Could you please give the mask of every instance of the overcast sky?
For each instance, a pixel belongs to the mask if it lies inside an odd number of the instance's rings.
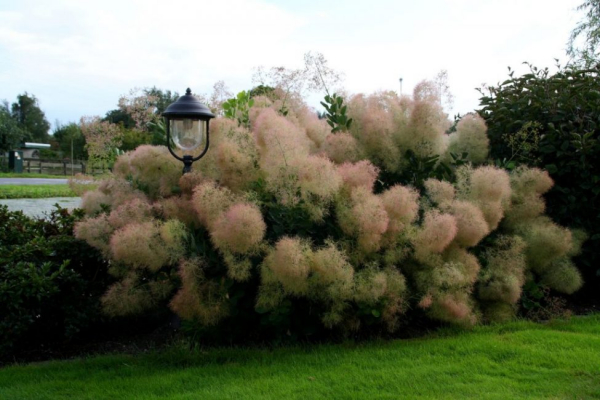
[[[233,93],[251,88],[253,68],[259,66],[302,67],[304,52],[322,52],[333,68],[345,74],[344,87],[350,93],[367,93],[379,90],[399,90],[399,78],[403,77],[403,93],[409,93],[417,82],[434,77],[442,68],[448,71],[450,88],[455,97],[452,114],[471,111],[478,106],[479,93],[474,90],[483,83],[493,84],[506,78],[507,65],[523,72],[522,61],[529,61],[540,67],[554,66],[554,57],[566,62],[565,45],[569,34],[582,15],[575,9],[583,0],[429,0],[419,1],[287,0],[192,0],[188,1],[116,0],[87,1],[75,0],[0,0],[0,98],[13,102],[18,94],[26,91],[37,97],[50,123],[78,121],[82,115],[102,115],[116,107],[119,97],[135,87],[156,87],[182,92],[189,86],[197,93],[210,93],[213,83],[222,79]],[[317,106],[316,98],[309,101]]]

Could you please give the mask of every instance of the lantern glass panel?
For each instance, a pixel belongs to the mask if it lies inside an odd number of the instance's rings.
[[[181,119],[170,119],[170,125],[171,135],[174,143],[177,147],[185,152],[190,152],[197,148],[205,139],[207,122],[196,119],[185,118]]]

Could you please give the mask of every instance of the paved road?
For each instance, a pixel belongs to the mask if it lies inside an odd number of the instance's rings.
[[[71,209],[79,207],[81,203],[81,198],[75,197],[69,197],[65,198],[54,198],[32,199],[0,199],[0,205],[7,205],[10,211],[15,211],[19,210],[23,211],[25,215],[42,218],[54,208],[54,204],[58,203],[63,208]]]
[[[66,179],[39,178],[0,178],[0,185],[29,185],[52,184],[66,184],[68,180]]]

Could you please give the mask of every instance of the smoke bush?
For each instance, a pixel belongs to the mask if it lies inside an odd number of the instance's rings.
[[[311,279],[315,286],[326,286],[328,294],[332,298],[343,300],[350,298],[352,294],[354,270],[347,258],[333,243],[329,243],[327,247],[319,249],[312,254],[310,261],[310,265],[312,273]]]
[[[74,234],[76,238],[86,241],[89,245],[99,250],[105,254],[109,253],[110,249],[109,242],[112,234],[114,230],[110,223],[106,214],[102,214],[94,218],[89,218],[81,221],[74,227]]]
[[[221,180],[226,186],[235,191],[246,189],[248,184],[257,179],[258,169],[258,150],[252,133],[231,120],[224,118],[211,122],[211,142],[212,150],[205,155],[202,163],[194,163],[194,169],[200,172],[202,176],[217,180]]]
[[[313,252],[310,259],[310,263],[311,273],[309,277],[309,296],[320,300],[327,305],[328,310],[321,318],[324,324],[328,327],[332,327],[342,322],[344,314],[354,293],[354,270],[347,257],[334,243],[328,243],[328,245]]]
[[[201,223],[210,230],[214,224],[223,212],[231,206],[236,200],[229,189],[219,186],[213,181],[208,181],[201,184],[195,188],[192,203],[194,208]]]
[[[134,199],[121,205],[111,212],[108,217],[108,220],[111,226],[116,230],[125,226],[131,223],[140,223],[149,220],[151,217],[151,213],[152,209],[150,204],[138,198],[134,198]]]
[[[102,211],[103,206],[109,206],[112,201],[111,197],[107,194],[100,191],[89,191],[84,193],[82,197],[81,208],[84,209],[87,214],[92,215],[96,214]]]
[[[365,303],[373,305],[383,297],[386,292],[387,286],[387,277],[385,272],[373,267],[368,267],[363,269],[356,274],[354,299],[359,302]]]
[[[484,309],[484,316],[491,321],[502,321],[514,317],[515,305],[521,296],[522,288],[525,282],[525,273],[526,265],[524,251],[526,244],[520,237],[500,236],[496,241],[496,246],[488,249],[483,256],[485,266],[481,276],[478,289],[479,297],[486,302]]]
[[[360,158],[360,151],[356,139],[351,135],[344,132],[334,134],[330,134],[326,137],[324,142],[321,147],[326,156],[336,163],[341,164],[347,162],[357,162]]]
[[[90,194],[92,197],[97,194],[99,200],[95,202],[97,206],[91,214],[100,211],[104,207],[111,209],[116,208],[122,204],[137,198],[146,201],[148,201],[146,194],[132,185],[132,183],[124,179],[110,179],[110,178],[100,182],[97,190],[92,192],[86,192],[82,199],[82,204],[86,199],[86,195]]]
[[[446,249],[450,243],[454,240],[458,232],[458,226],[456,218],[449,214],[443,214],[438,211],[430,211],[425,214],[423,223],[421,227],[418,231],[413,241],[417,254],[440,253]]]
[[[447,141],[444,133],[449,127],[449,122],[446,116],[438,102],[427,97],[422,97],[422,87],[417,85],[414,90],[414,97],[415,99],[406,129],[406,133],[401,136],[402,142],[406,149],[411,150],[416,154],[423,157],[434,155],[440,155],[444,153],[447,147]]]
[[[211,235],[213,242],[217,248],[224,250],[229,250],[235,253],[246,254],[253,251],[263,239],[266,230],[266,226],[259,208],[252,204],[240,203],[236,203],[219,217],[211,231]]]
[[[542,276],[541,282],[551,288],[563,293],[571,294],[580,289],[583,284],[583,280],[579,271],[571,261],[565,258],[553,262],[553,268],[549,268]]]
[[[346,162],[338,167],[338,171],[342,178],[345,186],[352,188],[364,187],[370,190],[372,190],[378,175],[379,169],[373,165],[369,160],[363,160],[353,164]]]
[[[478,206],[483,213],[485,219],[490,229],[495,230],[504,216],[505,212],[510,206],[510,200],[512,192],[509,175],[503,170],[489,166],[474,168],[461,168],[458,174],[459,180],[458,184],[460,197],[469,201]]]
[[[216,147],[217,160],[217,164],[221,173],[221,178],[225,184],[235,190],[243,189],[251,182],[256,180],[257,174],[255,167],[255,160],[251,155],[243,153],[236,144],[230,141],[225,141]]]
[[[573,245],[570,231],[557,225],[546,218],[541,217],[528,223],[520,228],[521,237],[527,242],[526,253],[527,261],[530,266],[539,273],[545,272],[552,262],[567,255]]]
[[[454,200],[455,196],[455,188],[451,183],[434,179],[429,179],[424,182],[424,186],[426,190],[428,196],[432,201],[438,205],[444,205]]]
[[[389,221],[386,233],[392,236],[402,232],[408,226],[414,222],[418,215],[419,207],[418,203],[419,193],[413,189],[399,185],[395,185],[381,194],[382,203],[387,213]]]
[[[278,241],[273,250],[267,256],[264,261],[264,265],[272,272],[274,277],[282,286],[287,293],[294,294],[303,294],[308,288],[308,277],[310,270],[310,260],[311,250],[308,244],[297,238],[285,237]]]
[[[543,214],[545,210],[545,203],[541,196],[549,190],[552,186],[553,182],[546,171],[535,168],[520,167],[512,172],[510,177],[511,181],[512,194],[511,199],[511,206],[507,213],[505,222],[507,226],[513,228],[537,217]]]
[[[161,215],[163,219],[175,219],[180,221],[186,225],[196,229],[201,225],[198,219],[192,200],[184,197],[171,197],[169,198],[161,199],[156,203],[154,205],[155,212]]]
[[[403,325],[402,315],[419,306],[429,318],[464,325],[510,318],[518,306],[525,283],[529,279],[568,294],[580,288],[583,280],[570,259],[580,251],[585,234],[562,228],[543,216],[545,206],[543,196],[553,184],[547,173],[538,169],[518,168],[510,173],[484,164],[488,148],[485,125],[480,118],[469,114],[460,121],[454,134],[444,133],[451,126],[439,103],[437,86],[427,83],[417,86],[412,98],[387,92],[343,97],[353,123],[347,131],[330,132],[324,120],[319,120],[299,98],[277,87],[268,98],[257,98],[249,113],[249,124],[221,117],[211,122],[211,149],[190,173],[181,176],[181,166],[164,147],[141,146],[117,159],[112,177],[101,182],[97,189],[84,192],[82,204],[88,217],[77,224],[74,235],[102,251],[111,262],[111,272],[117,281],[103,297],[104,311],[113,316],[140,313],[168,304],[182,319],[198,321],[202,325],[249,324],[242,329],[262,332],[268,328],[288,336],[329,327],[345,331],[380,325],[392,331]],[[450,153],[468,153],[469,164],[439,169],[440,163],[451,159]]]
[[[392,117],[384,108],[377,96],[366,97],[359,95],[353,98],[349,104],[349,110],[354,116],[354,123],[352,127],[352,131],[362,146],[363,150],[369,159],[374,160],[377,165],[389,170],[397,170],[400,157],[399,148],[394,145],[392,133],[394,128]]]
[[[371,192],[366,187],[362,186],[355,189],[351,192],[350,198],[345,200],[344,204],[338,205],[339,213],[339,223],[342,230],[348,235],[356,237],[359,247],[366,252],[373,252],[378,251],[381,245],[381,240],[388,227],[389,219],[383,203],[382,199]]]
[[[210,326],[217,323],[229,314],[229,310],[227,302],[227,292],[224,286],[218,282],[207,280],[203,272],[204,262],[196,258],[183,261],[179,268],[179,274],[182,284],[181,288],[173,298],[170,304],[171,308],[183,318],[190,319],[198,318],[203,324]]]
[[[320,156],[309,155],[301,161],[298,170],[298,183],[301,193],[301,197],[305,200],[316,199],[320,202],[328,202],[332,200],[340,188],[342,183],[342,178],[332,162],[328,159]]]
[[[177,186],[178,181],[181,175],[181,166],[179,162],[170,155],[166,147],[160,146],[141,145],[127,156],[128,164],[120,166],[115,172],[120,177],[124,179],[131,179],[139,187],[143,187],[147,195],[154,199],[160,196],[167,196],[171,194],[173,187]]]
[[[458,200],[451,203],[448,207],[449,212],[455,217],[457,225],[457,232],[455,238],[456,243],[465,247],[472,247],[478,244],[489,232],[488,226],[484,216],[481,210],[473,204],[465,201]]]
[[[449,139],[448,152],[457,154],[468,153],[468,160],[474,163],[481,163],[485,161],[487,157],[489,149],[489,140],[486,133],[487,129],[483,118],[476,114],[468,114],[460,120],[456,127],[456,132],[449,135]]]
[[[140,285],[139,278],[136,273],[130,273],[127,277],[112,285],[102,298],[102,302],[105,313],[111,316],[122,316],[139,314],[153,307],[154,301],[149,291],[144,286]]]
[[[297,116],[301,126],[305,127],[307,137],[312,141],[313,141],[316,148],[320,148],[325,140],[330,137],[334,137],[338,136],[330,134],[331,129],[325,121],[318,118],[316,114],[305,107]],[[330,158],[335,162],[336,162],[331,156]]]
[[[156,271],[171,262],[176,261],[179,257],[183,255],[183,240],[185,233],[185,228],[183,224],[178,221],[170,220],[163,224],[152,221],[140,223],[132,223],[116,231],[110,241],[111,252],[112,256],[115,260],[131,266],[135,268],[146,268],[152,271]]]
[[[477,321],[477,317],[473,314],[472,301],[468,293],[445,293],[438,296],[432,304],[429,310],[429,315],[440,320],[465,325],[474,325]]]

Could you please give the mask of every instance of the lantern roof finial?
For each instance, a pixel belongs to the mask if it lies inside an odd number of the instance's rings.
[[[191,89],[188,87],[184,96],[179,97],[179,99],[167,107],[162,116],[169,118],[195,118],[203,120],[207,120],[215,117],[208,107],[201,103],[192,93]]]

